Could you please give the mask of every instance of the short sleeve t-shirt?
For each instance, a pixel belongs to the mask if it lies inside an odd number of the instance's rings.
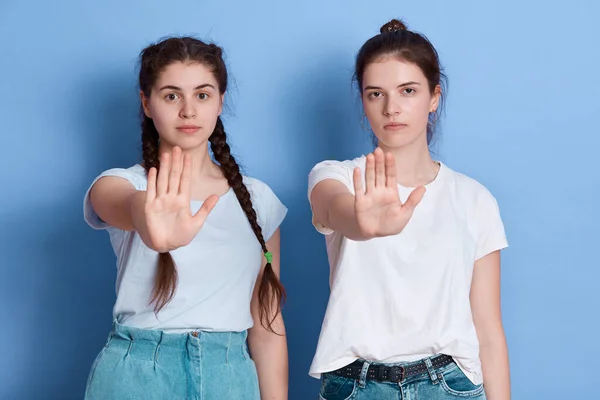
[[[189,245],[171,251],[178,273],[178,284],[173,299],[156,315],[150,302],[158,261],[158,253],[146,246],[136,231],[124,231],[108,225],[94,212],[89,195],[90,189],[97,180],[105,176],[121,177],[131,183],[135,189],[145,191],[147,182],[146,173],[141,165],[125,169],[118,168],[105,171],[95,179],[85,195],[84,202],[84,219],[93,229],[107,229],[117,260],[116,300],[113,311],[114,320],[122,324],[144,329],[157,329],[173,333],[199,329],[213,331],[243,331],[253,326],[250,304],[255,283],[262,264],[263,256],[261,247],[232,189],[222,195],[200,231]],[[244,182],[249,192],[265,241],[269,240],[285,218],[287,209],[269,187],[259,180],[244,176]],[[194,214],[202,206],[203,201],[191,201],[191,210]]]
[[[496,199],[482,184],[441,164],[440,170],[434,181],[426,186],[426,192],[408,224],[400,234],[363,241],[353,241],[312,219],[316,229],[325,236],[330,268],[330,296],[315,355],[310,370],[310,375],[317,378],[323,373],[340,368],[359,358],[388,363],[411,361],[441,353],[453,356],[458,365],[475,384],[483,382],[479,354],[479,346],[472,317],[469,298],[474,265],[475,261],[492,252],[507,247],[505,232]],[[342,183],[354,194],[353,169],[359,166],[364,175],[366,157],[362,156],[353,160],[341,161],[330,160],[321,162],[312,169],[309,175],[308,196],[318,183],[326,179],[333,179]],[[413,189],[398,185],[400,200],[405,202]]]

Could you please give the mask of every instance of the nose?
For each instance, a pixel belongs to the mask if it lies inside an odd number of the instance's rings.
[[[383,113],[387,116],[396,116],[400,114],[401,112],[401,107],[398,101],[390,96],[389,98],[388,96],[386,103],[385,102]]]
[[[184,102],[180,111],[180,114],[181,118],[187,119],[194,118],[196,115],[196,110],[194,106],[193,102],[188,101],[184,101]]]

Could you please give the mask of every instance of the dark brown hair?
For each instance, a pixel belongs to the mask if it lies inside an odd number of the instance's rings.
[[[163,40],[142,50],[140,58],[139,87],[146,97],[150,96],[152,88],[163,70],[169,65],[176,62],[197,62],[211,69],[218,84],[219,93],[225,93],[227,89],[228,77],[227,69],[222,56],[222,49],[213,43],[209,44],[191,37],[175,37]],[[261,228],[257,221],[257,215],[253,207],[250,194],[244,184],[240,169],[230,150],[221,117],[218,117],[215,128],[209,139],[213,155],[243,209],[264,253],[268,252]],[[283,286],[273,270],[271,263],[267,262],[259,288],[260,320],[264,327],[272,331],[272,324],[280,310],[286,294]],[[177,268],[170,253],[160,253],[156,277],[152,295],[152,302],[155,306],[155,312],[160,311],[173,297],[177,284]],[[159,168],[159,135],[152,119],[146,116],[142,108],[141,112],[142,142],[142,150],[145,169],[149,171],[152,167]]]
[[[427,79],[430,93],[434,93],[437,86],[441,88],[440,104],[436,112],[430,114],[427,129],[427,140],[430,144],[435,132],[435,127],[441,113],[447,88],[447,78],[443,72],[436,49],[424,35],[408,30],[405,24],[400,20],[394,19],[380,27],[380,33],[366,41],[359,51],[356,58],[354,79],[357,83],[358,90],[362,95],[363,87],[363,76],[366,66],[385,56],[393,56],[402,61],[412,63],[419,67]]]

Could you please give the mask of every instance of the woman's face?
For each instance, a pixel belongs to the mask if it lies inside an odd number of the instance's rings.
[[[432,94],[426,77],[417,65],[400,60],[393,56],[387,56],[367,65],[363,74],[362,99],[364,110],[372,129],[380,144],[388,148],[394,148],[401,147],[419,140],[427,140],[427,125],[430,112],[434,112],[438,106],[440,94],[439,85]]]
[[[141,93],[142,102],[145,114],[152,119],[161,139],[161,145],[167,144],[169,147],[178,146],[184,150],[188,150],[205,144],[214,130],[217,119],[222,111],[223,98],[224,94],[220,93],[218,84],[211,70],[198,62],[176,62],[166,67],[160,74],[148,98]]]

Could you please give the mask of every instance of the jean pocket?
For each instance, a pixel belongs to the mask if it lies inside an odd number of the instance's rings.
[[[354,379],[344,377],[328,373],[322,374],[321,385],[319,396],[320,400],[347,400],[353,397],[357,388],[357,381]]]
[[[481,396],[485,399],[484,390],[484,386],[481,384],[477,385],[471,382],[471,381],[457,365],[456,367],[438,375],[441,386],[445,392],[456,397],[471,398]]]

